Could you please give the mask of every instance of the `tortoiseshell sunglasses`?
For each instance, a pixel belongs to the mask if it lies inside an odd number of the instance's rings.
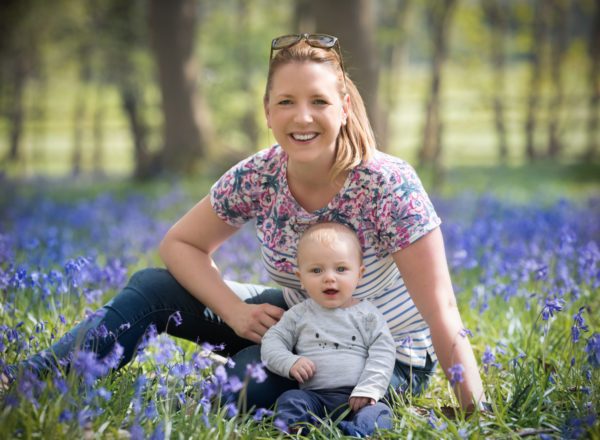
[[[344,86],[346,82],[345,73],[339,41],[337,37],[325,34],[315,34],[301,33],[303,34],[286,35],[278,37],[272,40],[270,56],[270,63],[272,59],[274,51],[291,47],[303,40],[305,40],[310,46],[325,49],[334,49],[338,54],[344,80]]]

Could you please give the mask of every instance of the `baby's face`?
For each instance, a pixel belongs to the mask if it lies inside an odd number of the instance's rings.
[[[326,245],[312,240],[304,246],[302,254],[299,258],[299,269],[297,273],[303,287],[311,298],[320,305],[327,308],[347,308],[355,303],[352,296],[366,268],[361,265],[355,245],[348,240],[340,239]]]

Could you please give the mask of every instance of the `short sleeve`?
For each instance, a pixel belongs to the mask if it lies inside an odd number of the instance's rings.
[[[256,205],[255,201],[258,200],[256,192],[258,186],[256,182],[260,171],[256,169],[256,164],[252,157],[238,163],[230,169],[213,184],[210,191],[210,196],[211,204],[217,215],[225,222],[233,226],[241,227],[245,223],[252,219],[256,216]]]
[[[393,253],[404,248],[420,238],[441,224],[441,220],[436,213],[431,201],[414,169],[407,163],[403,161],[393,163],[388,169],[389,173],[385,176],[387,181],[382,184],[377,208],[378,214],[378,223],[377,227],[379,239],[382,247],[386,249],[389,253]]]

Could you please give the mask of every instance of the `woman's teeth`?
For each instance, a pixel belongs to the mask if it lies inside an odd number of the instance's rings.
[[[301,141],[305,141],[310,140],[316,137],[316,133],[306,134],[295,134],[295,133],[291,136],[296,140]]]

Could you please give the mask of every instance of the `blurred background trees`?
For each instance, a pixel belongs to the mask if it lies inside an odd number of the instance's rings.
[[[600,131],[600,2],[596,0],[176,0],[53,0],[4,0],[0,5],[0,164],[10,175],[125,174],[144,179],[162,173],[219,173],[235,161],[274,142],[268,132],[261,112],[270,40],[281,34],[300,32],[327,32],[340,38],[346,69],[361,90],[381,149],[437,171],[458,164],[517,164],[548,160],[565,162],[597,160]]]

